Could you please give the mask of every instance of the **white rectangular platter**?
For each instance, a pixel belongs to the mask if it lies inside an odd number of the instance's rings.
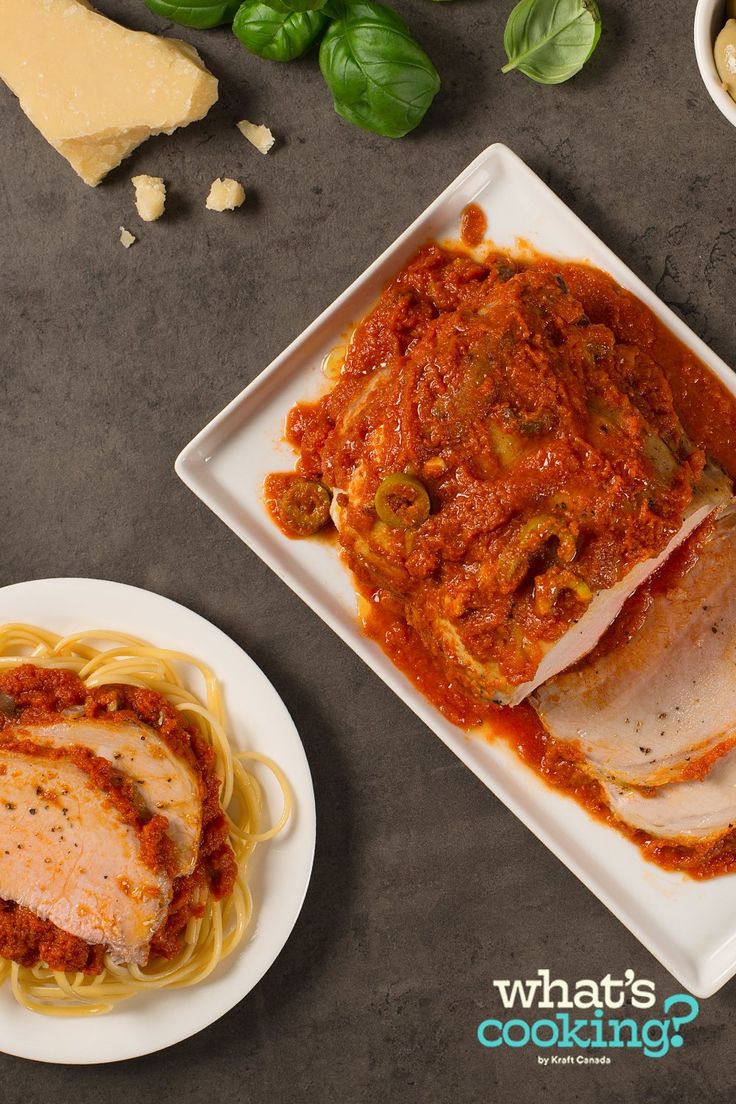
[[[456,238],[462,209],[472,201],[486,212],[490,237],[499,247],[513,249],[520,238],[540,251],[568,259],[587,260],[606,271],[645,302],[735,394],[736,376],[578,219],[516,155],[502,145],[493,145],[481,154],[356,282],[350,287],[184,449],[175,466],[182,480],[287,583],[396,693],[457,756],[536,834],[691,992],[700,997],[710,996],[736,973],[736,875],[699,883],[645,862],[637,848],[613,830],[592,819],[576,803],[543,784],[502,742],[492,744],[470,737],[443,718],[360,630],[349,573],[339,565],[336,548],[322,542],[291,542],[267,519],[262,500],[262,481],[269,472],[292,469],[295,456],[282,439],[286,414],[294,403],[323,393],[322,359],[344,339],[345,331],[368,311],[387,282],[420,245],[431,239]]]

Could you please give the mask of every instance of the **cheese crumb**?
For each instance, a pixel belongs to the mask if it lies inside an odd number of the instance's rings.
[[[120,242],[127,250],[137,241],[136,237],[125,228],[120,225]]]
[[[209,194],[206,200],[206,209],[218,211],[234,210],[242,205],[246,197],[245,191],[241,183],[229,178],[219,178],[212,182]]]
[[[246,120],[242,120],[236,124],[242,135],[258,150],[264,155],[268,153],[275,143],[275,139],[271,131],[267,126],[254,124]]]
[[[166,188],[162,178],[148,175],[138,175],[130,179],[135,188],[135,203],[138,214],[143,221],[152,222],[160,218],[164,213],[166,196]]]

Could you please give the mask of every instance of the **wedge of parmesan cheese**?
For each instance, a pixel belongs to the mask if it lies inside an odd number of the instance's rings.
[[[186,43],[124,28],[92,9],[85,0],[0,0],[0,76],[17,96],[27,117],[88,185],[95,186],[141,143],[154,134],[169,133],[204,117],[217,98],[218,80],[206,69],[197,51]]]
[[[166,188],[162,178],[148,175],[138,175],[130,179],[135,189],[135,200],[137,213],[143,221],[150,222],[158,220],[165,212]]]
[[[275,139],[271,131],[267,126],[255,124],[246,120],[242,120],[236,124],[242,135],[261,153],[265,155],[269,152],[275,143]]]
[[[231,178],[217,178],[212,184],[206,200],[206,209],[221,212],[238,208],[244,203],[246,196],[245,191],[241,183]]]

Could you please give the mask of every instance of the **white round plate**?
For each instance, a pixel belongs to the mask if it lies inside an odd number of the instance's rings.
[[[287,941],[300,911],[310,879],[315,843],[315,803],[310,771],[299,736],[281,699],[258,667],[230,638],[197,614],[157,594],[126,585],[101,580],[62,578],[27,582],[0,588],[0,623],[23,621],[63,634],[90,629],[117,629],[143,638],[162,647],[186,651],[210,665],[223,685],[231,737],[239,748],[259,751],[273,758],[282,767],[292,787],[295,809],[283,834],[257,848],[249,866],[248,880],[254,899],[254,917],[244,943],[206,981],[191,988],[143,995],[124,1002],[106,1016],[77,1018],[47,1017],[29,1012],[15,1002],[6,985],[0,988],[0,1050],[15,1056],[53,1063],[94,1064],[133,1058],[165,1048],[195,1034],[218,1019],[244,998],[268,970]],[[277,819],[281,806],[280,787],[264,772],[260,777],[264,785],[268,815]]]

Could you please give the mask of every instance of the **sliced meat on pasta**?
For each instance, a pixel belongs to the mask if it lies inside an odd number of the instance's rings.
[[[0,874],[0,898],[28,908],[39,917],[92,945],[104,945],[117,962],[144,963],[148,958],[150,940],[165,917],[172,893],[171,877],[166,869],[166,823],[160,816],[143,823],[105,762],[88,754],[50,749],[35,749],[28,743],[0,747],[0,833],[4,842]]]
[[[176,848],[178,874],[189,874],[195,866],[202,823],[201,783],[193,767],[172,749],[154,729],[136,721],[108,721],[100,719],[70,719],[65,722],[28,725],[6,729],[0,735],[0,746],[4,740],[28,739],[41,746],[64,748],[75,746],[85,747],[109,762],[133,781],[146,809],[151,815],[160,814],[168,820],[170,834]]]

